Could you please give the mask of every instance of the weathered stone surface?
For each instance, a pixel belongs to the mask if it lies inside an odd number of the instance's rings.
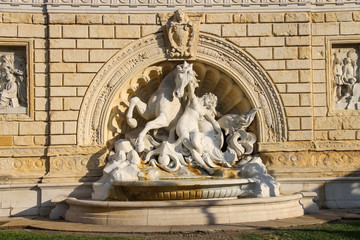
[[[348,35],[353,34],[360,34],[360,22],[343,22],[341,23],[340,24],[340,34]]]
[[[270,71],[269,73],[275,83],[282,83],[297,82],[299,81],[298,74],[298,72],[296,71]]]
[[[289,131],[289,140],[292,141],[298,141],[311,140],[312,138],[312,131]]]
[[[210,25],[208,24],[202,24],[200,27],[200,31],[207,33],[213,34],[216,35],[221,36],[222,26],[223,25],[217,24]]]
[[[85,73],[79,74],[81,73],[78,73],[74,74],[64,74],[64,80],[63,78],[64,84],[64,86],[88,86],[90,82],[94,76],[94,74],[89,74]]]
[[[272,32],[272,25],[270,24],[248,24],[248,36],[271,36]]]
[[[154,14],[131,14],[129,17],[129,23],[132,24],[156,24],[156,15]]]
[[[105,62],[109,60],[117,51],[118,50],[90,50],[90,62]]]
[[[287,119],[289,120],[287,121],[288,125],[288,129],[291,130],[300,130],[300,118],[296,118],[292,117]]]
[[[88,62],[89,60],[89,51],[87,50],[64,50],[63,53],[63,61],[66,62]]]
[[[46,27],[47,26],[37,25],[23,24],[19,24],[18,27],[18,37],[28,37],[41,38],[45,38],[47,34]]]
[[[133,26],[119,25],[121,26],[116,26],[116,38],[121,38],[125,39],[130,38],[130,39],[135,38],[140,38],[141,33],[140,30],[140,26]],[[102,30],[100,29],[99,29],[100,31]]]
[[[294,59],[298,58],[298,48],[296,47],[277,47],[275,48],[274,49],[274,59]]]
[[[317,35],[324,35],[322,36],[331,35],[338,35],[339,33],[339,23],[315,23],[313,24],[312,25],[312,34],[316,36]]]
[[[127,24],[128,22],[129,16],[126,14],[107,14],[103,16],[103,23],[106,24]]]
[[[297,31],[298,27],[296,23],[288,23],[284,24],[274,24],[273,27],[273,34],[276,36],[293,36],[297,35]]]
[[[44,135],[48,134],[48,128],[49,130],[48,123],[44,122],[23,122],[19,124],[20,128],[19,129],[19,134],[22,135]]]
[[[284,46],[285,44],[285,38],[281,37],[263,37],[261,38],[260,39],[260,46]]]
[[[332,140],[351,140],[355,139],[356,130],[336,130],[334,131],[330,131],[329,134],[329,139]]]
[[[256,13],[243,13],[239,14],[234,14],[234,22],[237,23],[257,23],[258,21],[258,14]]]
[[[259,46],[259,37],[254,37],[250,38],[230,38],[228,39],[236,45],[240,47],[252,47]]]
[[[248,48],[245,50],[255,58],[255,59],[260,60],[264,60],[271,59],[273,58],[272,53],[272,49],[270,48]]]
[[[246,25],[242,24],[232,24],[230,25],[223,25],[222,28],[222,36],[225,37],[231,37],[246,36]]]
[[[310,20],[309,13],[305,12],[289,12],[285,14],[285,22],[309,22]]]
[[[114,38],[115,35],[114,28],[113,26],[94,25],[93,25],[89,26],[89,37],[92,38],[102,38],[100,39],[107,38]],[[129,30],[130,32],[130,29]]]
[[[208,14],[204,17],[206,17],[206,23],[231,23],[233,20],[233,15],[231,14]]]
[[[333,130],[341,128],[342,122],[341,118],[333,117],[323,117],[321,118],[315,118],[315,129],[318,130]]]
[[[49,14],[49,23],[52,24],[71,24],[75,23],[75,15],[73,14]]]
[[[81,24],[101,24],[102,22],[102,15],[100,14],[80,14],[76,15],[76,23]]]
[[[88,26],[76,25],[66,25],[64,26],[63,27],[63,38],[88,38],[89,36]]]
[[[286,14],[282,13],[261,13],[260,12],[259,17],[260,22],[268,23],[269,22],[284,22],[284,15]]]
[[[0,146],[12,146],[13,144],[13,137],[11,136],[0,136]]]
[[[290,106],[299,106],[300,104],[299,98],[299,94],[282,94],[281,97],[283,101],[283,103],[285,107]]]
[[[2,22],[7,23],[32,23],[32,16],[31,14],[23,13],[6,13],[6,12],[2,14]]]
[[[311,85],[306,83],[297,83],[299,84],[291,83],[293,84],[288,84],[288,92],[296,93],[307,92],[311,92]]]

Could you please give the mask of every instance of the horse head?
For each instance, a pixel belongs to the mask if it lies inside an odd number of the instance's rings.
[[[184,94],[184,90],[187,85],[193,80],[196,78],[196,74],[194,70],[193,72],[192,66],[193,68],[193,64],[189,64],[185,61],[182,65],[177,65],[176,68],[175,85],[174,96],[178,98],[182,98]]]

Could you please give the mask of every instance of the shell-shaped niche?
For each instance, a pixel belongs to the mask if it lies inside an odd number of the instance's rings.
[[[183,62],[164,62],[147,68],[132,78],[125,84],[121,87],[118,95],[112,102],[112,109],[109,118],[107,140],[114,140],[119,138],[123,138],[126,133],[133,130],[126,122],[126,112],[128,108],[130,99],[136,96],[146,103],[152,94],[159,86],[163,78],[172,71],[174,67]],[[248,112],[253,108],[247,96],[239,85],[229,76],[213,66],[198,62],[193,62],[193,69],[196,73],[199,81],[199,86],[196,90],[196,95],[200,97],[206,93],[212,92],[217,96],[218,100],[217,110],[221,115],[230,114],[239,114]],[[138,126],[144,126],[147,122],[134,109],[134,117],[138,122]],[[253,123],[248,130],[258,135],[256,125]]]

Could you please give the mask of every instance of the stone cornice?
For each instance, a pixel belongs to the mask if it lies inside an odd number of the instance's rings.
[[[182,8],[188,12],[276,12],[309,11],[313,12],[322,11],[335,11],[360,10],[360,0],[0,0],[0,11],[5,12],[62,13],[146,13],[171,12],[178,8]]]

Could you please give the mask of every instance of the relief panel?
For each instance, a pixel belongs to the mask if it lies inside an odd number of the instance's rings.
[[[333,44],[331,48],[331,56],[330,79],[332,82],[331,94],[330,98],[333,103],[334,110],[360,110],[360,89],[359,70],[360,58],[359,60],[360,48],[360,44]]]
[[[26,46],[0,46],[0,114],[26,114],[28,111],[28,90],[27,65]]]

